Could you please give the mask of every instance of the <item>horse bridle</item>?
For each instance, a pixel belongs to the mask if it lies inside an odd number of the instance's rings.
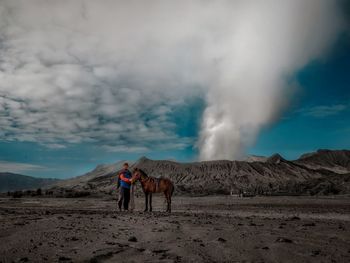
[[[138,181],[142,182],[147,181],[148,177],[145,177],[145,179],[141,178],[143,177],[141,171],[137,169],[138,170],[134,171],[134,176],[136,172],[137,173],[135,177],[136,177],[136,180],[134,181]]]

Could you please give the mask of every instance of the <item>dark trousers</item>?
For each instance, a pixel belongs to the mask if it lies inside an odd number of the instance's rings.
[[[118,204],[120,211],[123,203],[124,210],[128,210],[129,203],[130,199],[130,189],[122,187],[120,187],[120,190]]]

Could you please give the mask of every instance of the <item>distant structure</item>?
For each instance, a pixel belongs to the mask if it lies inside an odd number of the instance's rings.
[[[239,198],[243,197],[243,192],[244,191],[240,190],[238,192],[237,194],[237,189],[233,188],[231,188],[230,192],[230,196],[237,197],[241,197]]]

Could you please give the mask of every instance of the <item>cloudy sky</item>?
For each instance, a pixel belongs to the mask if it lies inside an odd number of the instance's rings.
[[[134,160],[144,155],[157,159],[173,159],[184,161],[222,159],[242,159],[246,154],[269,155],[278,152],[290,159],[297,158],[300,154],[320,148],[341,149],[350,148],[350,58],[349,7],[345,1],[312,0],[224,1],[107,1],[0,0],[0,170],[39,176],[64,178],[81,174],[101,163],[109,163],[124,159]]]

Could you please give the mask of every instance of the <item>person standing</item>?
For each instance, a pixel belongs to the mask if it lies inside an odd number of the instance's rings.
[[[123,164],[123,169],[119,172],[118,177],[118,189],[120,186],[119,194],[118,205],[120,212],[122,209],[122,204],[124,209],[126,211],[127,211],[129,207],[130,195],[130,190],[132,182],[132,175],[130,171],[129,170],[129,166],[128,162]]]

